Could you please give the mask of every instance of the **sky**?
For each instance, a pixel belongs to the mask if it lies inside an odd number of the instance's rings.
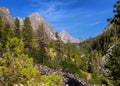
[[[0,6],[3,6],[9,8],[10,12],[13,17],[19,17],[23,18],[30,15],[32,13],[37,12],[49,23],[54,27],[56,31],[60,32],[63,30],[67,31],[69,34],[73,36],[73,37],[86,39],[87,38],[96,36],[101,33],[104,29],[109,23],[107,22],[107,18],[112,18],[114,14],[113,13],[113,7],[114,3],[118,0],[0,0]]]

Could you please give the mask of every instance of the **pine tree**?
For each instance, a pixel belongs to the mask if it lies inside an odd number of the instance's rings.
[[[17,38],[21,38],[21,34],[20,27],[20,22],[18,18],[16,18],[15,21],[15,35]]]
[[[108,60],[106,66],[110,71],[110,75],[109,76],[111,80],[113,80],[115,86],[119,86],[120,84],[120,66],[119,68],[120,62],[120,52],[119,54],[120,50],[120,40],[118,39],[117,38],[117,43],[115,47],[113,48],[112,53],[112,54]]]
[[[57,39],[55,44],[56,48],[55,46],[56,49],[55,49],[57,53],[57,55],[55,59],[54,65],[56,66],[54,67],[59,67],[61,60],[62,62],[63,56],[63,51],[62,44],[60,38],[58,34],[58,32],[56,32],[56,37]]]
[[[56,32],[56,39],[57,37],[56,44],[56,49],[59,54],[63,53],[62,52],[62,48],[61,50],[62,46],[61,48],[61,42],[60,38],[58,34],[58,32]]]
[[[34,39],[34,34],[33,29],[31,25],[31,23],[29,17],[26,17],[24,20],[24,25],[22,31],[22,38],[24,43],[24,47],[27,49],[29,49],[33,47]]]
[[[44,75],[40,75],[38,71],[39,71],[36,65],[33,66],[33,59],[29,57],[27,56],[29,55],[24,54],[24,45],[23,41],[15,37],[9,40],[5,46],[6,46],[6,50],[7,50],[4,54],[4,58],[1,58],[0,56],[0,86],[15,86],[13,85],[18,86],[43,86],[41,85],[50,86],[59,86],[62,82],[62,78],[56,75],[57,74],[52,74],[48,76]],[[0,47],[1,49],[1,45]]]
[[[5,23],[5,25],[3,31],[3,35],[2,39],[3,37],[2,42],[4,48],[7,42],[8,42],[10,38],[12,38],[14,34],[12,29],[11,28],[9,22]]]
[[[108,60],[106,66],[109,70],[110,72],[110,76],[109,74],[110,80],[112,80],[115,86],[120,86],[120,66],[119,68],[120,62],[120,52],[119,54],[120,50],[120,38],[119,40],[120,36],[120,0],[118,0],[114,5],[115,10],[113,10],[114,14],[114,17],[111,19],[109,19],[110,22],[113,26],[113,30],[115,35],[112,39],[112,40],[115,45],[115,46],[112,50],[112,54]]]
[[[33,67],[33,60],[23,53],[23,48],[24,50],[23,43],[23,42],[17,38],[11,38],[13,39],[9,39],[11,40],[7,42],[6,47],[7,52],[5,53],[4,58],[1,58],[0,56],[0,85],[5,86],[12,86],[16,84],[20,85],[21,84],[25,84],[23,85],[28,84],[26,83],[32,79],[30,78],[35,78],[35,77],[37,73],[37,67]]]
[[[36,39],[38,46],[39,50],[40,48],[41,57],[40,57],[42,61],[42,62],[44,65],[46,60],[47,62],[47,50],[48,42],[47,44],[48,40],[47,34],[46,34],[44,25],[41,23],[38,28],[37,30],[36,37],[38,39]]]
[[[89,64],[87,65],[89,65],[88,72],[93,73],[96,75],[100,74],[99,73],[100,68],[101,64],[100,65],[101,57],[101,53],[98,51],[95,50],[91,52],[89,60]]]
[[[67,51],[68,61],[72,60],[71,59],[71,45],[70,41],[68,41],[67,45],[67,49],[68,53]]]

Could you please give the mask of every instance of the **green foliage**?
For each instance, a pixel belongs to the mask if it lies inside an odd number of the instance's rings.
[[[20,22],[18,18],[16,18],[15,21],[16,28],[20,28]]]
[[[111,41],[111,37],[115,36],[115,34],[113,35],[111,35],[115,32],[113,30],[109,30],[105,32],[101,35],[96,38],[91,45],[92,49],[92,50],[96,50],[101,52],[103,56],[105,54],[107,50],[110,43],[113,43]]]
[[[22,41],[23,40],[18,40],[18,38],[14,38],[16,37],[13,38],[9,41],[8,41],[6,46],[7,50],[15,54],[15,55],[19,55],[19,54],[23,53],[24,49],[24,45]]]
[[[64,61],[62,62],[61,63],[61,64],[63,71],[75,74],[75,73],[79,71],[79,69],[75,64]]]
[[[15,21],[15,27],[16,25],[15,30],[15,36],[19,38],[21,38],[21,34],[20,27],[20,22],[18,18],[16,18]]]
[[[45,75],[41,76],[41,81],[44,83],[46,83],[46,86],[60,86],[60,85],[62,82],[62,78],[53,73],[54,74],[52,74],[48,76]]]
[[[20,39],[16,38],[12,38],[11,40],[7,42],[6,48],[7,52],[5,53],[4,58],[1,58],[0,56],[0,85],[5,86],[21,85],[30,86],[28,85],[35,86],[39,86],[44,84],[46,86],[57,86],[55,85],[59,86],[60,85],[62,81],[61,77],[58,76],[54,74],[52,74],[48,76],[42,75],[42,76],[38,73],[38,69],[37,66],[33,66],[33,59],[28,57],[28,55],[26,55],[23,53],[24,49],[24,47],[23,43]]]
[[[89,75],[81,70],[76,73],[74,74],[81,78],[87,79],[87,78]]]
[[[9,42],[9,39],[13,37],[14,33],[10,26],[10,25],[7,21],[7,24],[6,22],[3,30],[1,39],[2,41],[3,46],[4,48],[7,42],[8,40]]]
[[[100,76],[95,75],[97,74],[92,74],[91,82],[96,84],[100,84],[101,82]]]
[[[113,48],[112,55],[108,60],[106,66],[110,71],[110,76],[109,76],[112,81],[113,79],[113,81],[115,85],[119,85],[120,83],[120,69],[118,65],[120,65],[120,52],[119,54],[120,50],[120,42],[119,39],[115,47]]]
[[[89,64],[88,71],[91,73],[96,73],[98,76],[99,72],[100,69],[99,69],[101,65],[100,62],[101,64],[101,53],[97,51],[92,51],[90,54]]]
[[[27,81],[31,80],[31,76],[32,77],[34,78],[37,73],[37,67],[33,67],[33,60],[28,57],[29,56],[22,53],[23,51],[23,43],[18,41],[20,40],[16,38],[12,38],[10,42],[8,42],[6,48],[7,48],[7,52],[5,54],[4,58],[0,58],[0,81],[3,86],[7,86],[9,84],[13,84],[11,85],[18,84],[27,84]]]
[[[111,56],[108,60],[106,66],[109,70],[110,72],[109,79],[113,81],[113,83],[115,86],[119,86],[120,84],[120,69],[118,65],[120,65],[120,53],[119,55],[120,49],[120,38],[119,40],[120,36],[120,0],[116,0],[118,1],[114,4],[115,11],[114,9],[115,14],[114,12],[114,16],[110,21],[110,22],[113,26],[114,28],[115,36],[111,38],[111,40],[115,45],[115,46],[112,50],[112,55]]]
[[[38,45],[37,48],[39,49],[40,53],[40,57],[39,57],[41,60],[42,64],[45,64],[48,58],[46,57],[48,57],[47,54],[48,40],[47,34],[46,34],[44,25],[42,24],[40,25],[39,26],[36,33],[36,40]]]
[[[24,25],[22,29],[22,38],[24,43],[24,47],[28,49],[31,49],[29,48],[33,47],[34,39],[34,34],[33,29],[31,25],[31,23],[29,17],[26,17],[24,20]]]
[[[113,86],[107,78],[103,76],[99,76],[93,73],[91,78],[90,81],[95,84],[104,84],[108,86]]]
[[[88,69],[88,62],[89,58],[87,57],[81,57],[81,60],[79,61],[80,63],[79,68],[83,70],[83,71],[87,71]]]

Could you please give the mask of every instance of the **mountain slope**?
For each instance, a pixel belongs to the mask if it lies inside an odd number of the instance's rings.
[[[0,7],[0,16],[2,17],[3,21],[8,22],[9,22],[12,27],[14,27],[14,20],[12,16],[11,17],[9,9],[4,7]]]
[[[79,39],[75,38],[70,35],[65,31],[63,29],[63,31],[59,33],[59,35],[62,41],[66,43],[69,41],[72,43],[79,43],[81,41]]]
[[[54,40],[56,40],[55,34],[56,32],[54,28],[42,18],[39,14],[40,13],[34,12],[36,13],[32,13],[29,17],[31,21],[32,27],[33,25],[34,30],[38,29],[39,24],[43,23],[45,28],[45,30],[48,36],[49,37]]]

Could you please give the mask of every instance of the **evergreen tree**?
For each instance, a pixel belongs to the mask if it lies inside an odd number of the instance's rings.
[[[6,23],[5,24],[3,31],[3,35],[2,39],[3,37],[2,42],[4,48],[7,42],[8,40],[9,42],[9,39],[13,37],[14,34],[12,29],[11,28],[9,23],[8,22]]]
[[[55,67],[59,67],[60,63],[61,62],[63,58],[63,54],[62,43],[58,34],[58,32],[56,32],[56,37],[57,39],[55,45],[55,49],[57,53],[57,55],[54,62]]]
[[[10,39],[7,43],[6,48],[7,52],[5,53],[4,58],[1,58],[0,56],[0,86],[15,86],[13,85],[22,86],[44,86],[42,85],[49,86],[59,86],[62,82],[62,78],[56,75],[57,74],[52,74],[48,76],[44,75],[41,75],[39,74],[37,66],[33,65],[33,59],[28,57],[28,55],[24,54],[24,45],[22,41],[20,39],[16,38],[14,38]]]
[[[120,62],[120,40],[117,39],[117,43],[115,47],[113,48],[112,53],[112,54],[108,60],[106,66],[110,71],[110,75],[109,76],[111,80],[113,80],[115,86],[119,86],[120,84],[120,66],[119,68]]]
[[[62,43],[60,38],[58,34],[58,32],[56,32],[56,39],[57,37],[56,44],[56,49],[59,55],[60,53],[62,55],[63,54],[62,49]]]
[[[120,52],[119,54],[120,50],[120,38],[119,40],[120,36],[120,0],[117,0],[117,1],[114,5],[115,10],[113,10],[114,14],[114,17],[111,19],[109,19],[110,22],[113,26],[113,30],[115,35],[116,36],[112,37],[112,41],[115,45],[116,46],[112,49],[112,53],[110,57],[107,62],[106,66],[110,71],[110,76],[109,74],[110,80],[112,80],[115,86],[120,86],[120,66],[119,68],[120,62]]]
[[[34,34],[33,29],[31,25],[31,23],[29,17],[26,17],[24,20],[24,25],[22,31],[22,38],[24,43],[24,47],[27,49],[29,49],[33,47],[34,39]]]
[[[90,55],[89,63],[88,66],[89,64],[88,72],[93,73],[96,75],[100,74],[99,73],[100,68],[101,64],[100,65],[101,57],[101,53],[99,51],[93,50],[95,51],[92,51]]]
[[[19,38],[21,37],[20,24],[20,22],[18,18],[16,18],[15,21],[15,36]]]
[[[45,61],[47,61],[47,48],[48,44],[47,41],[48,43],[47,35],[45,31],[45,28],[43,24],[44,23],[40,24],[37,30],[36,37],[38,39],[36,39],[38,46],[38,47],[40,50],[40,54],[41,54],[40,58],[41,58],[43,64],[45,64]]]
[[[68,41],[67,45],[67,49],[68,53],[67,51],[68,61],[70,61],[71,57],[71,45],[70,41]]]

